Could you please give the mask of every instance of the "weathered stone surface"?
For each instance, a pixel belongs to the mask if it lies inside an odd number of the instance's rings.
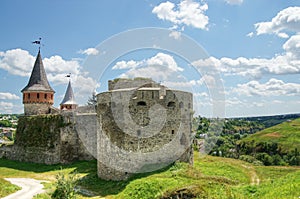
[[[73,113],[65,113],[57,115],[45,115],[25,116],[20,118],[16,135],[15,145],[0,148],[0,157],[4,157],[9,159],[27,162],[42,163],[46,164],[69,163],[78,160],[91,160],[93,157],[80,140],[74,124]]]
[[[116,180],[125,179],[129,177],[131,173],[151,171],[171,163],[178,159],[187,162],[192,163],[193,151],[191,147],[192,136],[191,131],[192,103],[192,93],[168,89],[155,83],[146,81],[145,85],[138,85],[141,87],[136,89],[136,83],[131,89],[127,81],[122,81],[122,84],[116,86],[116,82],[111,81],[109,84],[110,91],[98,94],[97,99],[97,115],[100,126],[98,133],[98,154],[98,177],[110,180]],[[141,84],[141,79],[137,84]],[[117,91],[112,89],[117,87]],[[142,154],[140,158],[138,154]]]
[[[34,115],[49,114],[50,112],[50,110],[51,104],[45,103],[28,103],[24,104],[24,111],[25,115]]]

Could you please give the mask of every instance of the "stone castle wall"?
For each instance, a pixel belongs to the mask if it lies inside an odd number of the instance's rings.
[[[98,94],[97,114],[101,129],[98,133],[98,177],[110,180],[119,180],[128,178],[132,172],[131,168],[127,170],[123,167],[118,169],[119,164],[112,167],[108,166],[119,162],[122,157],[122,150],[133,154],[136,153],[151,154],[161,150],[167,150],[158,154],[154,163],[150,161],[138,161],[132,166],[137,168],[136,172],[142,172],[143,169],[150,166],[170,164],[174,160],[170,157],[170,152],[178,159],[183,161],[192,163],[192,158],[191,139],[192,95],[191,93],[166,89],[163,87],[155,87],[151,88],[142,87],[138,89],[112,90],[113,91]],[[112,145],[111,146],[101,147],[109,144],[103,142],[105,136]],[[181,153],[177,157],[176,152]],[[169,149],[164,149],[167,145]]]
[[[25,116],[20,118],[18,126],[14,145],[0,148],[0,157],[4,157],[9,159],[27,162],[42,163],[46,164],[69,163],[78,160],[91,160],[93,157],[86,148],[80,139],[74,125],[74,118],[72,113],[63,113],[65,114],[52,115],[45,115]]]
[[[113,90],[131,88],[148,87],[159,87],[160,85],[152,80],[151,78],[136,78],[132,79],[124,78],[118,78],[120,79],[109,80],[108,83],[108,89],[109,91]]]
[[[45,103],[29,104],[24,104],[25,116],[20,118],[14,146],[0,147],[0,158],[3,157],[14,160],[47,164],[68,163],[78,160],[89,160],[97,158],[98,162],[98,176],[103,179],[112,180],[122,180],[128,178],[134,173],[142,173],[152,171],[164,167],[177,160],[192,163],[193,159],[191,124],[193,97],[191,93],[169,89],[149,79],[140,78],[132,80],[114,80],[109,82],[109,91],[98,94],[96,106],[87,106],[79,107],[75,110],[60,111]]]

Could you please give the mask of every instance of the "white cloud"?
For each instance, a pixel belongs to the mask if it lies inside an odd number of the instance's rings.
[[[6,92],[0,92],[0,99],[9,100],[15,100],[20,99],[20,97],[14,94]]]
[[[3,113],[12,113],[12,110],[14,106],[13,103],[0,101],[0,112]]]
[[[76,98],[81,97],[86,98],[87,95],[89,97],[96,88],[100,87],[100,84],[95,80],[89,77],[87,77],[79,75],[75,78],[74,79],[73,84],[74,86],[74,90],[76,90],[77,96]]]
[[[150,58],[151,59],[146,60],[146,64],[149,65],[157,65],[166,67],[171,70],[174,71],[183,71],[183,68],[179,67],[176,62],[172,56],[164,53],[157,53],[155,56]]]
[[[203,79],[197,80],[193,80],[187,81],[189,80],[184,81],[180,80],[182,81],[175,81],[171,79],[171,82],[170,80],[168,81],[163,81],[162,84],[170,88],[175,89],[189,91],[191,91],[193,86],[199,85],[198,86],[203,84]]]
[[[197,83],[200,85],[204,83],[210,88],[215,87],[216,83],[215,77],[214,77],[210,75],[205,75],[199,80],[201,81]]]
[[[292,59],[297,60],[295,59],[300,59],[300,34],[292,36],[288,41],[287,40],[283,46],[283,48],[287,53],[288,56]]]
[[[239,105],[244,105],[244,102],[239,99],[236,97],[231,97],[233,98],[229,98],[225,100],[225,102],[226,106],[231,107]]]
[[[138,67],[146,67],[157,66],[158,68],[159,69],[164,70],[164,68],[167,68],[168,70],[175,71],[183,71],[183,68],[179,67],[176,62],[172,56],[164,53],[157,53],[156,55],[148,59],[143,60],[139,61],[129,60],[131,61],[120,61],[115,64],[112,68],[113,70],[120,69],[134,69]]]
[[[177,31],[173,31],[168,35],[171,37],[177,40],[181,38],[181,32]]]
[[[152,13],[156,14],[159,19],[165,20],[169,21],[173,23],[175,28],[177,29],[178,25],[184,25],[191,26],[197,28],[206,30],[208,29],[207,27],[209,19],[208,16],[205,15],[205,11],[208,9],[208,5],[206,3],[200,4],[202,3],[195,2],[192,0],[182,0],[179,4],[175,5],[174,3],[168,1],[161,3],[157,6],[153,8]]]
[[[111,68],[115,70],[116,69],[129,69],[137,67],[140,63],[141,65],[141,62],[137,62],[133,60],[129,60],[131,61],[120,61],[115,64],[115,65]]]
[[[194,93],[202,86],[203,86],[203,88],[207,87],[208,89],[213,87],[216,85],[216,81],[214,77],[209,75],[205,75],[198,79],[188,80],[185,78],[177,77],[173,77],[171,74],[168,79],[164,78],[167,80],[162,81],[162,84],[168,87],[173,89],[182,90]],[[199,96],[199,92],[197,95]]]
[[[257,34],[257,35],[266,34],[275,34],[279,36],[280,37],[286,38],[289,36],[285,33],[281,31],[285,31],[300,32],[300,7],[289,7],[279,12],[271,21],[265,22],[256,23],[255,26]]]
[[[0,68],[5,70],[14,75],[23,76],[29,76],[35,59],[32,55],[29,54],[29,52],[21,49],[11,49],[13,50],[8,50],[5,52],[0,52]]]
[[[234,59],[225,57],[218,59],[214,57],[210,57],[206,59],[202,60],[198,60],[192,63],[195,67],[200,67],[204,70],[208,70],[211,68],[215,68],[222,73],[226,75],[237,75],[250,78],[251,79],[260,79],[263,75],[268,74],[282,75],[291,74],[296,74],[300,73],[300,35],[294,35],[287,40],[283,46],[283,50],[286,51],[282,54],[276,55],[272,58],[268,59],[262,58],[247,58],[241,57]]]
[[[13,50],[8,50],[5,52],[0,52],[0,68],[4,69],[5,70],[14,75],[23,76],[30,76],[35,60],[34,56],[30,55],[28,51],[20,49],[11,49]],[[80,66],[81,65],[77,62],[79,61],[72,60],[68,61],[57,55],[47,58],[43,59],[44,69],[45,67],[46,73],[51,75],[54,76],[58,74],[65,74],[70,73],[75,74],[79,74]]]
[[[246,35],[246,36],[251,38],[251,36],[252,38],[254,34],[255,33],[251,32]]]
[[[208,98],[209,96],[207,92],[202,92],[200,93],[193,93],[193,96],[197,97]]]
[[[290,38],[288,37],[290,36],[285,33],[281,33],[283,32],[277,34],[277,36],[281,38],[285,38],[283,39]]]
[[[225,0],[226,3],[232,5],[239,5],[243,3],[243,0]]]
[[[79,50],[78,53],[88,55],[95,55],[99,54],[99,51],[95,48],[90,48],[83,50]]]
[[[178,66],[172,55],[167,54],[163,53],[157,53],[156,55],[147,59],[142,60],[138,61],[133,60],[127,61],[120,61],[115,64],[112,68],[113,70],[120,69],[128,69],[127,71],[120,75],[120,77],[125,78],[144,77],[151,78],[155,81],[159,82],[164,81],[174,82],[175,81],[181,82],[185,81],[181,76],[180,71],[181,73],[184,69]]]
[[[290,96],[299,95],[300,93],[300,84],[292,83],[285,83],[284,81],[273,78],[268,81],[269,82],[263,83],[261,83],[257,81],[251,81],[247,83],[243,84],[238,84],[237,87],[232,90],[232,92],[234,92],[240,95],[253,96],[262,96],[266,97],[273,96]]]
[[[79,65],[78,61],[72,60],[65,60],[61,57],[57,55],[53,56],[49,57],[51,58],[44,58],[43,61],[44,66],[47,73],[52,74],[65,74],[70,73],[75,74],[79,74],[80,68],[80,63]]]

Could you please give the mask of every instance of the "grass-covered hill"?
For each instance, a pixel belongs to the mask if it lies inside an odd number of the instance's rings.
[[[36,197],[35,199],[50,199],[55,187],[55,176],[62,171],[65,175],[76,172],[79,178],[77,184],[81,193],[89,194],[93,196],[85,196],[79,193],[77,195],[79,199],[94,199],[98,198],[115,199],[140,199],[199,198],[212,198],[219,199],[234,198],[238,199],[249,198],[283,198],[287,199],[292,198],[298,198],[300,195],[300,168],[283,166],[279,167],[275,167],[255,166],[244,161],[226,158],[207,156],[200,156],[196,151],[194,166],[192,167],[185,163],[177,163],[169,167],[162,170],[147,174],[140,174],[126,181],[117,182],[100,180],[97,176],[96,165],[96,161],[86,162],[79,162],[68,165],[44,165],[28,163],[21,163],[13,161],[0,159],[0,196],[0,198],[17,189],[1,179],[11,177],[24,177],[50,181],[45,184],[47,192]],[[4,187],[7,191],[2,191]]]
[[[248,136],[239,141],[238,142],[237,147],[240,153],[241,154],[250,155],[254,156],[260,160],[264,159],[263,162],[274,161],[280,164],[285,162],[292,165],[300,165],[300,118],[294,120],[290,120],[269,128],[263,130],[254,134]]]

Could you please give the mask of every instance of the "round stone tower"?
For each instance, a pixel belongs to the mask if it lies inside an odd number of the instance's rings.
[[[118,79],[109,81],[109,91],[101,93],[97,95],[97,115],[100,126],[98,133],[97,142],[98,177],[108,180],[122,180],[128,178],[133,173],[141,173],[148,172],[165,167],[177,160],[192,163],[193,161],[193,151],[191,146],[192,136],[191,125],[193,97],[192,93],[176,90],[169,89],[164,86],[149,79],[140,78],[134,79]]]
[[[40,50],[39,50],[29,81],[26,87],[21,91],[23,94],[24,114],[26,115],[30,115],[49,114],[52,106],[54,102],[54,95],[55,91],[53,90],[49,84],[45,71],[40,53]]]

